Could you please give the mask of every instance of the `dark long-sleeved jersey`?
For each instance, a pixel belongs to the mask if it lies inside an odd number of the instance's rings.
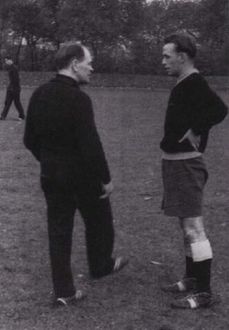
[[[38,88],[33,94],[30,100],[27,115],[24,138],[24,144],[41,163],[43,153],[50,153],[64,159],[64,157],[72,158],[83,171],[89,171],[98,179],[105,184],[110,181],[110,175],[109,170],[101,142],[95,124],[91,100],[87,94],[80,90],[78,83],[73,79],[63,75],[58,74],[54,79]]]
[[[219,123],[224,119],[227,113],[227,107],[221,99],[208,85],[205,79],[198,73],[193,73],[187,77],[175,86],[172,91],[169,100],[166,115],[164,129],[164,136],[161,142],[160,146],[162,150],[168,153],[174,153],[195,151],[194,149],[187,139],[180,143],[179,141],[190,128],[195,134],[200,135],[201,140],[199,147],[199,152],[204,152],[206,147],[210,128]]]

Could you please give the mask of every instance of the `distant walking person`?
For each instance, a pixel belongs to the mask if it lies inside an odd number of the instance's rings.
[[[176,293],[183,292],[187,295],[172,302],[172,308],[193,308],[208,307],[217,301],[212,293],[210,283],[211,277],[212,249],[204,227],[202,211],[203,190],[208,177],[208,173],[203,158],[203,154],[207,145],[209,130],[224,119],[227,113],[227,107],[216,93],[212,91],[205,80],[194,66],[194,60],[196,53],[196,45],[192,38],[187,34],[176,33],[166,38],[164,42],[162,63],[168,74],[178,78],[177,82],[170,95],[166,115],[164,129],[164,136],[160,145],[163,152],[162,161],[162,173],[164,190],[163,203],[163,208],[166,215],[172,217],[178,217],[183,234],[186,259],[186,269],[185,276],[179,281],[173,284],[162,287],[163,290]]]
[[[86,238],[87,254],[90,276],[97,279],[116,272],[120,270],[127,264],[127,260],[121,257],[112,258],[114,240],[113,217],[109,197],[113,189],[109,170],[101,142],[96,128],[91,100],[87,94],[80,90],[80,85],[89,82],[92,67],[91,63],[92,58],[88,49],[79,43],[63,45],[56,54],[56,65],[59,72],[54,79],[38,88],[33,94],[29,104],[26,123],[24,139],[25,146],[29,149],[40,163],[41,169],[41,185],[47,201],[49,245],[53,283],[55,296],[54,304],[63,306],[76,303],[83,295],[81,290],[75,289],[71,267],[72,236],[75,212],[77,208],[81,214],[86,228]]]
[[[11,105],[13,101],[18,112],[19,116],[18,120],[23,120],[25,117],[23,108],[20,99],[20,93],[21,89],[20,84],[20,80],[18,70],[11,57],[5,57],[5,62],[6,68],[8,72],[9,78],[9,86],[8,84],[6,95],[4,108],[1,114],[0,118],[1,120],[5,120],[9,111]]]

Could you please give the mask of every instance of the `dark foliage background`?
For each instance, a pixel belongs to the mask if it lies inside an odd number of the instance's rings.
[[[199,54],[197,60],[197,65],[205,75],[229,75],[229,4],[228,0],[122,0],[0,0],[0,52],[2,59],[6,53],[12,54],[22,70],[29,71],[48,71],[53,70],[53,54],[64,41],[80,40],[92,49],[94,60],[94,65],[96,72],[105,73],[120,73],[161,74],[161,48],[164,36],[177,30],[187,31],[195,37],[199,46]]]

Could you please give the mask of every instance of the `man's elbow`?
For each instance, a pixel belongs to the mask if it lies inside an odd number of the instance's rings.
[[[28,149],[37,160],[40,161],[40,153],[38,148],[37,148],[33,145],[26,139],[24,137],[23,141],[24,145],[26,148],[27,149]]]
[[[228,113],[228,107],[225,105],[224,105],[221,110],[221,115],[220,122],[223,121],[226,117]]]

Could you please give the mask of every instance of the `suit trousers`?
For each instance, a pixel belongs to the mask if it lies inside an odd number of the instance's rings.
[[[6,118],[9,111],[11,105],[13,101],[18,112],[20,118],[24,119],[25,117],[24,110],[21,103],[20,98],[20,90],[7,90],[4,108],[1,114],[1,118],[4,119]]]
[[[113,269],[114,263],[112,256],[114,241],[114,235],[112,211],[109,198],[104,199],[100,199],[98,195],[94,193],[94,189],[90,189],[90,185],[86,185],[81,189],[71,189],[66,191],[55,186],[50,178],[41,175],[41,185],[44,192],[47,204],[48,231],[51,266],[54,291],[56,297],[67,297],[75,294],[75,289],[71,266],[72,232],[73,234],[74,216],[77,208],[78,209],[84,221],[85,227],[86,244],[87,252],[87,258],[91,277],[100,277],[110,273]]]

